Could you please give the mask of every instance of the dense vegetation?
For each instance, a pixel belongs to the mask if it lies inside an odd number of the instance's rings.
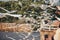
[[[44,2],[43,0],[42,0],[34,2],[34,0],[30,0],[26,1],[22,0],[20,0],[16,2],[14,1],[4,2],[0,2],[0,7],[2,7],[10,11],[15,10],[17,10],[17,12],[11,14],[17,14],[22,15],[22,18],[25,14],[26,16],[24,17],[29,17],[30,19],[30,17],[34,18],[37,22],[33,23],[34,25],[33,24],[34,29],[32,30],[37,30],[40,26],[40,25],[41,19],[43,19],[44,19],[45,16],[42,16],[42,18],[40,19],[40,18],[37,17],[41,17],[41,15],[45,12],[43,11],[47,11],[46,14],[49,14],[50,12],[50,14],[55,12],[56,11],[50,8],[46,8],[48,9],[44,10],[39,6],[45,3]],[[9,16],[5,16],[7,17],[0,18],[0,22],[7,22],[11,23],[14,22],[19,23],[23,20],[20,20],[17,18]],[[1,9],[0,8],[0,13],[6,13],[6,11],[5,11]],[[26,21],[24,20],[22,21],[25,21],[21,23],[23,23]],[[33,5],[33,6],[30,5],[34,4]],[[27,22],[30,23],[30,21]],[[48,15],[47,17],[49,17]],[[31,15],[33,16],[30,16]],[[52,19],[53,19],[53,18],[52,17]],[[32,23],[31,22],[31,24],[32,24]],[[36,26],[37,26],[37,27],[36,28]]]
[[[31,5],[31,3],[34,3],[34,4],[40,4],[43,3],[43,1],[37,1],[37,2],[35,2],[31,0],[29,1],[20,0],[16,2],[10,1],[9,2],[0,2],[0,7],[2,7],[8,10],[11,11],[11,10],[19,10],[16,13],[13,13],[13,14],[22,14],[22,15],[26,15],[29,16],[31,13],[34,17],[35,18],[35,16],[38,16],[38,15],[40,16],[40,13],[42,10],[40,7],[36,7],[36,8],[32,6],[30,6]],[[0,22],[14,22],[15,21],[14,19],[16,18],[13,18],[13,17],[0,18]],[[6,13],[6,11],[0,9],[0,12],[2,12],[2,13]],[[19,1],[21,2],[21,5],[19,5]],[[13,19],[13,20],[10,19]],[[22,6],[21,6],[22,5]],[[33,13],[32,13],[33,12]],[[14,21],[13,20],[14,20]]]

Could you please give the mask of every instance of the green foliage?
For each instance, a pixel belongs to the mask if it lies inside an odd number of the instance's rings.
[[[12,14],[21,14],[25,15],[26,14],[29,18],[30,13],[35,20],[38,15],[39,17],[41,13],[39,13],[43,11],[40,7],[36,7],[36,9],[34,6],[30,6],[32,2],[33,3],[38,5],[39,4],[43,4],[45,2],[42,0],[35,2],[31,1],[33,0],[23,1],[25,0],[20,0],[19,1],[16,2],[11,1],[9,2],[0,2],[0,7],[2,7],[10,11],[15,10],[17,10],[17,12]],[[17,19],[14,19],[14,17],[9,18],[11,17],[8,17],[1,19],[0,22],[13,22]],[[7,13],[5,11],[1,10],[0,11],[0,12]],[[18,4],[20,3],[18,2],[20,1],[21,2],[22,6]],[[49,9],[48,12],[52,12],[53,11]],[[13,20],[12,21],[12,19],[13,19]]]

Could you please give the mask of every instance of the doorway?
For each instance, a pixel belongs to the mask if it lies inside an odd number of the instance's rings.
[[[48,40],[48,34],[45,34],[44,36],[44,40]]]

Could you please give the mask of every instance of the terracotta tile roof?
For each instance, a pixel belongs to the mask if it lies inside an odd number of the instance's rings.
[[[60,23],[58,20],[56,20],[50,25],[55,26],[57,26],[58,27]]]
[[[56,14],[59,14],[60,16],[60,11],[57,10],[60,10],[60,6],[56,6],[57,8]]]
[[[60,6],[56,6],[58,10],[60,10]]]

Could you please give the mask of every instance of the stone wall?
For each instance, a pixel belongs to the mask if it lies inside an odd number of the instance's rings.
[[[22,24],[10,23],[0,23],[0,31],[4,31],[13,32],[18,32],[22,31],[27,32],[31,32],[32,30],[31,25],[29,24]]]

